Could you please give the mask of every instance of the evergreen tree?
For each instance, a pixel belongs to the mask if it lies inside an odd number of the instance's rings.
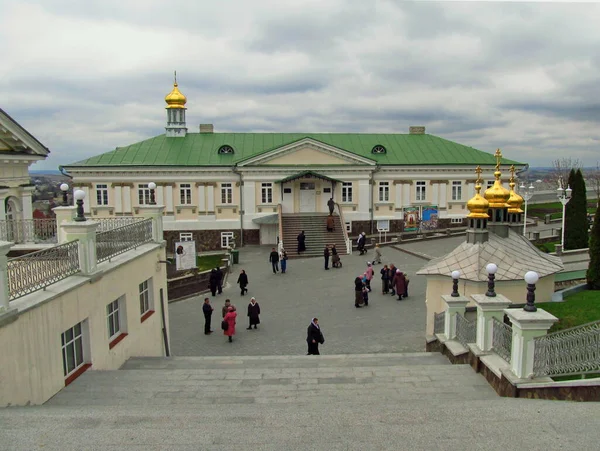
[[[588,285],[590,289],[599,290],[600,288],[600,203],[597,207],[590,239],[590,243],[589,250],[590,260],[586,276]]]
[[[581,171],[572,169],[569,176],[568,184],[572,190],[572,198],[566,206],[565,231],[565,250],[569,250],[585,248],[589,247],[589,240],[587,216],[587,199],[585,182]]]

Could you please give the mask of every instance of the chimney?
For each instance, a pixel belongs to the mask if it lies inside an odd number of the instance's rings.
[[[425,126],[409,126],[409,134],[413,135],[418,134],[425,134]]]
[[[208,133],[206,134],[212,133],[210,134],[214,133],[214,131],[213,124],[200,124],[199,129],[200,133]]]

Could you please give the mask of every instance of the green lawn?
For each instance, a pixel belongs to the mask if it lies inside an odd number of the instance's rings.
[[[556,302],[536,303],[536,306],[545,310],[557,317],[560,320],[551,327],[549,333],[600,320],[600,291],[589,290],[574,294],[566,298],[565,302]]]
[[[542,218],[547,214],[551,214],[551,219],[557,219],[562,218],[562,204],[559,202],[549,202],[551,203],[532,204],[528,206],[528,215],[534,216]],[[594,214],[596,210],[596,201],[589,201],[588,199],[587,208],[588,213]]]
[[[227,257],[225,254],[218,254],[214,255],[209,255],[197,256],[197,261],[198,271],[205,271],[222,265],[222,259]]]
[[[535,244],[536,247],[542,251],[546,253],[551,253],[556,251],[556,245],[561,243],[559,242],[561,241],[554,241],[550,242],[538,244]]]

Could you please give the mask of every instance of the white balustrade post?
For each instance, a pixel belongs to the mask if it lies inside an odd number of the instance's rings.
[[[512,337],[511,368],[512,372],[519,378],[530,378],[533,374],[534,352],[534,340],[535,338],[546,334],[548,329],[559,319],[544,310],[539,308],[534,312],[528,312],[522,309],[508,309],[504,310],[512,322],[512,327],[513,333]]]
[[[165,206],[161,205],[143,205],[139,207],[139,215],[145,218],[151,218],[153,221],[153,241],[161,244],[164,240],[163,231],[163,213],[165,210]]]
[[[95,273],[97,269],[96,234],[96,230],[99,224],[98,222],[88,220],[78,222],[74,221],[70,222],[64,222],[60,225],[66,238],[66,242],[70,242],[75,240],[79,240],[78,249],[80,267],[82,275],[89,275]]]
[[[61,224],[65,222],[72,222],[76,215],[77,206],[59,206],[52,209],[55,214],[55,216],[57,227],[57,244],[63,244],[67,242],[65,232],[63,228],[62,230]]]
[[[504,311],[511,305],[511,301],[501,294],[497,294],[495,298],[480,294],[470,296],[475,302],[477,309],[477,325],[476,344],[479,349],[484,352],[488,352],[492,349],[493,335],[493,317],[503,323]]]
[[[469,299],[463,296],[453,297],[450,295],[442,295],[442,299],[445,305],[445,320],[444,331],[446,338],[450,340],[456,338],[456,315],[459,314],[464,316],[465,308],[469,301]]]
[[[8,272],[7,263],[8,259],[7,255],[13,243],[4,241],[0,241],[0,317],[4,315],[9,309],[9,301],[8,278]]]

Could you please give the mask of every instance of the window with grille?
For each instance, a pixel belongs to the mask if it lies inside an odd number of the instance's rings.
[[[386,149],[384,146],[380,145],[377,145],[372,148],[372,153],[375,154],[384,154],[386,153]]]
[[[192,202],[192,197],[191,184],[180,184],[180,204],[183,205],[190,205]]]
[[[388,202],[389,200],[389,182],[379,182],[379,201],[382,202]]]
[[[272,183],[262,183],[261,186],[261,203],[266,204],[271,204],[273,200],[273,190]]]
[[[221,203],[224,204],[231,204],[232,202],[232,194],[233,192],[232,187],[232,183],[221,183]]]
[[[65,377],[66,377],[73,373],[83,365],[85,364],[84,341],[84,327],[88,324],[81,322],[70,328],[61,334],[61,338],[63,362],[63,372]]]
[[[100,184],[96,185],[96,191],[97,205],[99,206],[108,205],[108,185],[106,184]]]
[[[343,182],[342,185],[342,202],[345,203],[351,203],[353,200],[353,186],[352,182]]]
[[[424,181],[417,181],[416,184],[416,201],[425,201],[426,199],[426,182]]]
[[[232,154],[234,153],[234,149],[231,146],[227,145],[223,145],[218,149],[218,153],[221,154]]]
[[[139,184],[138,187],[138,197],[139,205],[150,205],[150,190],[148,186],[148,184]]]
[[[462,182],[458,181],[453,181],[452,184],[452,200],[456,201],[458,200],[462,200]]]

